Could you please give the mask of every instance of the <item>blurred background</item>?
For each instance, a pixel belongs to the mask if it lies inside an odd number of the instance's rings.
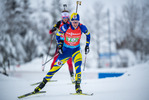
[[[87,56],[87,62],[86,67],[91,68],[125,68],[137,64],[148,61],[149,59],[149,45],[148,47],[149,39],[149,4],[149,0],[82,0],[82,4],[78,8],[78,13],[80,14],[81,20],[80,22],[87,26],[88,29],[91,34],[90,52]],[[50,45],[51,37],[49,31],[57,21],[61,20],[61,12],[64,8],[63,9],[63,4],[67,4],[67,10],[69,10],[70,14],[76,10],[76,0],[0,0],[0,67],[6,70],[5,67],[15,66],[19,66],[35,59],[36,58],[41,58],[41,60],[47,56],[48,54],[50,59],[54,54],[56,47],[56,42],[55,37],[52,43],[50,51],[48,50]],[[81,50],[83,57],[84,62],[84,54],[85,42],[86,38],[85,35],[82,35],[81,46]]]

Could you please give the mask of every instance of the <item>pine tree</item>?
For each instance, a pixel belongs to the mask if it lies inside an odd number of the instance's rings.
[[[51,3],[52,6],[51,11],[52,21],[52,25],[54,25],[57,21],[61,19],[61,13],[62,9],[60,8],[62,8],[62,4],[61,4],[60,0],[53,0],[52,5]]]
[[[132,1],[128,1],[123,7],[123,13],[122,17],[119,17],[118,22],[118,28],[119,34],[118,34],[120,38],[119,37],[119,42],[117,42],[117,45],[118,49],[122,49],[126,48],[130,50],[135,54],[138,61],[139,62],[145,60],[149,55],[149,49],[147,45],[146,44],[149,40],[147,37],[149,36],[149,31],[147,31],[148,29],[149,21],[147,20],[149,16],[148,7],[149,4],[146,2],[147,3],[142,3],[142,5],[141,5],[137,3],[133,0]]]

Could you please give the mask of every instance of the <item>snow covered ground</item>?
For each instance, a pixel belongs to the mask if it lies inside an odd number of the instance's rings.
[[[45,94],[36,95],[24,98],[22,99],[25,100],[149,100],[149,62],[135,66],[130,67],[127,69],[87,69],[84,71],[82,71],[82,83],[81,85],[83,92],[88,93],[94,93],[94,95],[92,96],[69,95],[69,93],[74,93],[75,91],[74,86],[75,85],[71,84],[70,77],[68,70],[67,65],[65,65],[61,68],[59,72],[56,73],[52,79],[55,80],[59,80],[56,82],[51,82],[47,83],[47,84],[43,90],[47,91],[47,93]],[[29,85],[35,82],[41,81],[42,79],[46,74],[49,68],[50,62],[46,67],[45,73],[41,71],[41,59],[37,59],[27,64],[23,65],[22,64],[19,68],[15,68],[15,70],[11,70],[9,73],[9,77],[3,76],[5,75],[0,74],[0,100],[18,100],[18,98],[17,97],[23,94],[33,91],[36,86],[31,86]],[[98,79],[98,73],[101,72],[125,72],[124,76],[111,78]]]

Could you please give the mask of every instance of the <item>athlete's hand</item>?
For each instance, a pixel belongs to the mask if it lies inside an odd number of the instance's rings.
[[[49,32],[49,34],[52,34],[53,33],[51,29]]]
[[[62,43],[59,43],[58,46],[58,52],[61,54],[63,54],[62,45]]]
[[[85,46],[85,54],[88,54],[90,50],[89,51],[89,46]]]

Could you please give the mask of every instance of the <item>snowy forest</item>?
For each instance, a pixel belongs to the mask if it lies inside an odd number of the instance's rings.
[[[88,7],[83,3],[88,1],[82,1],[82,5],[79,7],[78,12],[81,17],[81,23],[86,25],[91,34],[91,38],[90,51],[87,58],[87,67],[94,67],[98,68],[111,67],[126,67],[143,62],[149,61],[149,46],[148,48],[149,38],[149,4],[148,0],[133,0],[129,0],[124,4],[117,11],[116,7],[113,11],[104,7],[106,6],[102,1],[98,0],[93,3]],[[50,42],[52,37],[49,33],[49,31],[57,21],[61,20],[61,12],[64,8],[63,9],[63,4],[67,4],[67,10],[69,10],[70,14],[76,10],[76,1],[70,0],[65,1],[65,3],[61,0],[0,0],[0,67],[7,66],[14,66],[19,64],[23,64],[29,62],[38,57],[45,57],[48,55],[52,57],[54,55],[56,44],[56,39],[53,40],[52,45],[50,52],[49,51]],[[85,42],[85,37],[82,35],[81,48],[83,55],[84,53]]]

